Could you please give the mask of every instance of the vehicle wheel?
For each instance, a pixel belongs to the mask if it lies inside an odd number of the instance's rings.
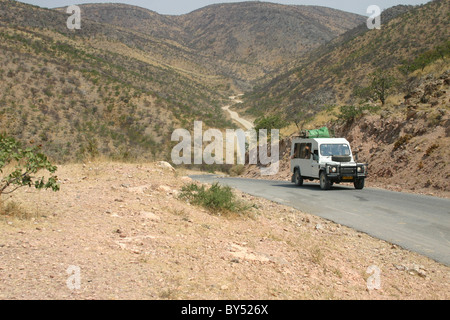
[[[331,183],[326,174],[323,170],[320,174],[320,186],[322,190],[329,190],[331,187]]]
[[[294,177],[294,183],[298,186],[302,186],[303,184],[303,179],[301,175],[299,170],[297,170],[299,169],[295,170]]]
[[[366,179],[357,179],[356,181],[355,179],[354,185],[355,189],[356,189],[360,190],[364,188],[365,180]]]

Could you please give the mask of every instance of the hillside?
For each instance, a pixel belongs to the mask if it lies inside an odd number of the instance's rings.
[[[173,128],[177,126],[187,126],[195,119],[202,119],[206,125],[217,127],[232,126],[221,110],[220,102],[223,98],[217,86],[226,86],[227,81],[222,78],[192,73],[163,62],[158,57],[173,52],[182,52],[177,48],[170,50],[173,45],[122,29],[112,29],[108,26],[85,20],[79,33],[68,30],[66,26],[67,15],[53,10],[48,10],[15,2],[1,0],[0,5],[0,45],[2,49],[0,53],[0,120],[2,130],[24,141],[32,141],[43,146],[43,150],[53,158],[62,161],[70,161],[99,156],[103,156],[126,160],[141,158],[166,157]],[[153,56],[149,56],[146,48],[152,47]]]
[[[196,53],[196,61],[209,71],[232,79],[242,90],[250,87],[249,82],[269,73],[278,67],[331,40],[365,21],[361,16],[332,9],[314,6],[291,6],[260,2],[243,2],[213,5],[202,8],[188,14],[177,16],[166,16],[138,7],[116,4],[91,4],[81,6],[84,16],[91,20],[132,30],[160,39],[168,40],[191,49]]]
[[[360,160],[369,164],[368,186],[386,188],[398,191],[423,193],[445,197],[449,196],[450,187],[448,181],[450,175],[448,163],[450,140],[449,123],[450,101],[449,92],[450,56],[449,29],[448,25],[449,1],[434,1],[418,8],[396,7],[386,12],[382,29],[370,31],[359,28],[354,29],[304,58],[298,66],[276,77],[243,98],[244,103],[238,105],[250,115],[271,114],[281,115],[291,124],[283,130],[285,139],[282,144],[281,171],[271,179],[290,180],[291,175],[289,166],[290,138],[299,133],[299,127],[306,129],[328,126],[335,136],[346,137],[360,154]],[[248,165],[243,176],[260,178],[258,169]],[[375,90],[385,93],[384,102],[373,94]]]
[[[275,77],[266,79],[252,92],[245,96],[242,108],[252,115],[259,115],[282,109],[285,116],[289,118],[292,113],[302,112],[311,115],[323,110],[331,105],[337,105],[358,103],[360,99],[356,94],[356,89],[370,85],[371,75],[378,70],[382,70],[396,78],[400,84],[405,82],[412,70],[411,66],[426,55],[439,47],[447,50],[450,33],[448,18],[450,5],[448,0],[438,0],[416,8],[405,7],[388,10],[382,19],[382,30],[369,30],[363,27],[350,31],[339,38],[294,62],[289,64],[289,70],[282,73]],[[392,10],[399,11],[393,14]]]
[[[122,160],[168,158],[171,144],[170,135],[176,127],[190,128],[194,120],[202,120],[207,127],[226,128],[234,127],[221,108],[228,95],[239,87],[249,88],[251,80],[264,74],[270,70],[263,58],[281,57],[280,63],[335,37],[355,25],[361,17],[332,10],[309,7],[274,6],[261,3],[234,4],[208,7],[183,16],[163,16],[149,10],[126,5],[106,4],[82,5],[82,30],[71,31],[66,26],[67,15],[64,8],[48,10],[14,1],[0,0],[0,117],[1,129],[21,140],[41,145],[47,154],[58,161],[73,161],[102,156]],[[309,44],[300,50],[291,44],[284,49],[280,42],[272,43],[261,41],[261,36],[248,35],[250,27],[264,30],[267,36],[283,41],[292,36],[281,35],[301,28],[309,20],[314,29],[294,36],[298,43],[307,36]],[[250,44],[263,55],[250,62],[244,51],[228,44],[230,38],[240,47]],[[327,22],[330,15],[338,16],[338,25]],[[228,39],[218,37],[219,33],[229,34]],[[292,17],[291,10],[298,12],[298,18]],[[277,18],[267,19],[272,14]]]

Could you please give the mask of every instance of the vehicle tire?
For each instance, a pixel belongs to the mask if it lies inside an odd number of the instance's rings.
[[[331,187],[331,183],[327,176],[326,175],[325,171],[322,171],[320,174],[320,186],[322,190],[329,190]]]
[[[355,189],[362,190],[364,188],[365,180],[366,179],[356,179],[354,183],[354,185]]]
[[[303,184],[303,178],[300,173],[300,170],[298,169],[296,169],[294,175],[294,181],[295,185],[300,186],[304,185]]]

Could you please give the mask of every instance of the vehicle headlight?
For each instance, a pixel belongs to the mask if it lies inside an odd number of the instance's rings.
[[[364,172],[364,168],[360,166],[361,167],[357,167],[357,172],[360,173]]]
[[[337,167],[330,167],[330,172],[332,173],[336,173],[337,171]]]

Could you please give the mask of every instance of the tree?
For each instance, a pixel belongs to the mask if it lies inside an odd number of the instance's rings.
[[[387,72],[379,70],[372,74],[372,81],[369,87],[369,91],[374,98],[381,101],[382,105],[385,105],[386,100],[395,84],[395,78]]]
[[[295,124],[299,132],[303,130],[303,128],[306,124],[312,120],[312,118],[311,111],[305,111],[308,110],[312,110],[313,108],[313,104],[308,102],[300,102],[300,104],[298,105],[292,105],[285,110],[287,111],[285,119],[285,122],[291,123]]]
[[[267,131],[267,136],[270,141],[271,137],[271,130],[274,129],[280,130],[285,127],[286,127],[287,123],[278,115],[271,115],[264,117],[264,116],[259,118],[255,120],[255,128],[257,135],[258,139],[259,137],[259,130],[262,129],[266,129]]]
[[[60,187],[57,181],[57,176],[54,175],[58,167],[52,165],[45,155],[39,152],[39,147],[32,147],[24,148],[21,143],[10,137],[0,133],[0,196],[3,194],[9,194],[22,187],[34,187],[37,189],[51,189],[54,191],[59,191]],[[47,178],[34,176],[41,171],[48,171],[51,175]],[[4,175],[4,170],[9,164],[11,167],[10,173]]]

